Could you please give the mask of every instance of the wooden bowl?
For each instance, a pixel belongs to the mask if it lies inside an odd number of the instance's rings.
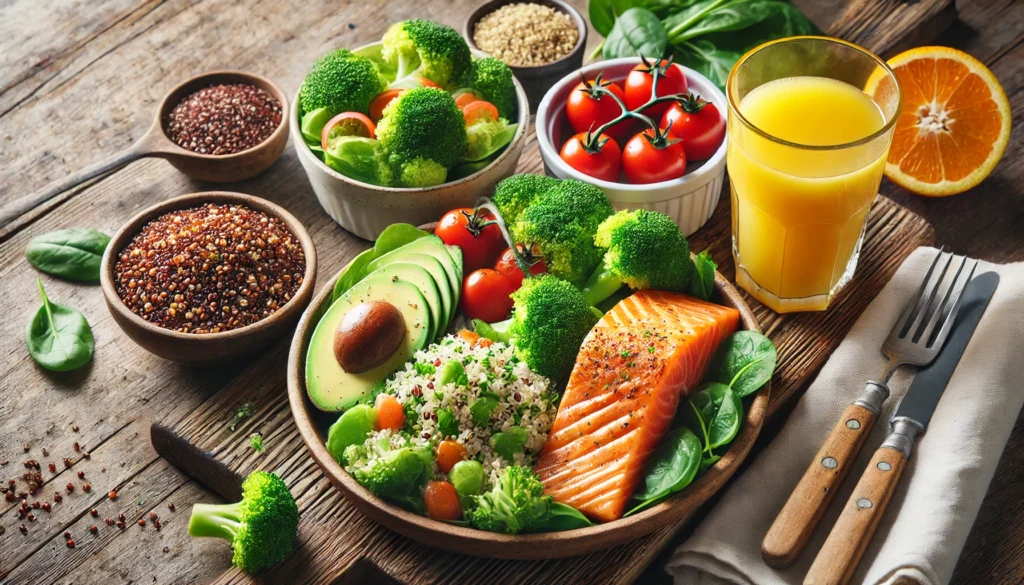
[[[586,20],[576,9],[561,0],[533,0],[531,2],[551,7],[570,16],[575,24],[578,32],[578,41],[569,54],[553,62],[538,66],[509,66],[515,76],[523,86],[529,103],[531,112],[535,112],[547,91],[555,81],[581,68],[583,61],[588,32]],[[470,14],[464,23],[463,34],[472,49],[480,51],[473,38],[474,29],[481,18],[504,5],[521,2],[524,0],[491,0],[481,5]]]
[[[427,546],[462,554],[494,558],[523,559],[543,559],[569,557],[608,548],[642,537],[687,517],[724,485],[747,455],[760,431],[766,414],[769,395],[768,384],[755,394],[745,414],[743,426],[727,452],[715,465],[680,493],[638,514],[612,522],[569,531],[539,534],[505,535],[452,525],[412,513],[378,498],[363,487],[329,454],[325,445],[328,429],[339,415],[320,411],[308,400],[304,379],[305,356],[308,344],[317,323],[329,305],[336,276],[328,285],[323,287],[302,317],[293,340],[288,361],[288,390],[290,406],[298,428],[313,458],[328,478],[361,512],[390,529]],[[738,292],[722,275],[715,273],[715,301],[739,310],[742,329],[760,331],[755,317]]]
[[[114,235],[103,256],[101,266],[101,286],[107,306],[114,320],[131,339],[148,351],[165,359],[189,365],[206,366],[220,365],[253,356],[288,334],[296,324],[313,295],[317,266],[316,252],[311,238],[301,223],[282,207],[261,198],[234,192],[202,192],[177,197],[150,207],[133,217]],[[170,211],[201,205],[207,203],[228,203],[241,204],[283,220],[301,244],[305,259],[305,272],[303,281],[293,298],[272,315],[255,323],[226,332],[203,334],[188,334],[165,329],[147,321],[132,312],[120,299],[114,286],[114,270],[118,255],[147,222]]]

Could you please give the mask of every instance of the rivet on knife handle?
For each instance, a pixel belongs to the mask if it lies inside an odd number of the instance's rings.
[[[887,388],[879,382],[869,382],[863,396],[848,406],[809,465],[802,477],[765,536],[761,548],[762,557],[768,565],[778,568],[786,568],[793,564],[806,545],[862,448],[877,418],[881,404],[889,394]]]
[[[888,440],[876,451],[808,572],[803,585],[846,585],[850,582],[864,553],[895,490],[910,453],[896,447]],[[910,437],[908,444],[912,444],[914,438]]]

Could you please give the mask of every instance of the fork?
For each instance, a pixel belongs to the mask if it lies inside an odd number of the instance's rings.
[[[916,296],[909,301],[883,344],[882,349],[888,360],[878,380],[869,380],[863,393],[847,407],[819,450],[765,536],[761,550],[764,561],[772,567],[785,568],[793,564],[807,543],[863,446],[890,392],[887,385],[896,368],[902,365],[925,366],[935,359],[947,337],[960,305],[956,303],[943,311],[957,279],[944,286],[945,277],[954,256],[949,254],[932,286],[932,277],[944,256],[944,249],[940,249],[918,289]],[[934,304],[937,295],[941,300]]]

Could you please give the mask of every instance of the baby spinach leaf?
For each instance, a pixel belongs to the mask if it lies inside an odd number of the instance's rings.
[[[769,382],[777,363],[777,353],[774,344],[762,334],[754,331],[738,331],[726,339],[719,347],[712,359],[705,380],[728,385],[740,398],[750,395]]]
[[[43,368],[54,371],[63,372],[77,369],[85,364],[91,359],[94,348],[94,338],[89,324],[83,314],[75,309],[50,302],[41,282],[37,279],[42,304],[29,322],[26,328],[26,343],[31,357]]]
[[[661,441],[649,462],[643,486],[634,495],[635,499],[643,500],[654,499],[680,491],[688,485],[696,475],[699,465],[702,451],[700,440],[689,428],[679,427],[669,432]]]
[[[553,501],[550,505],[548,516],[541,521],[540,525],[535,528],[534,532],[553,532],[570,530],[592,526],[593,524],[588,518],[576,509],[568,505]]]
[[[717,266],[711,257],[707,249],[695,257],[693,261],[695,270],[690,283],[690,294],[695,297],[706,300],[709,300],[714,290],[714,279]]]
[[[666,494],[659,497],[644,500],[634,507],[626,512],[622,517],[628,517],[660,503],[667,499],[672,494]]]
[[[99,279],[102,256],[110,240],[109,236],[94,229],[70,228],[42,234],[31,239],[26,250],[26,258],[34,267],[43,272],[71,280],[80,281],[94,281]]]
[[[700,476],[713,466],[717,461],[721,459],[721,455],[710,455],[701,459],[700,467],[699,472]]]
[[[724,384],[713,382],[704,385],[688,399],[699,413],[702,420],[706,426],[707,440],[704,451],[709,452],[714,449],[730,443],[738,433],[742,422],[743,408],[742,402],[737,393]]]
[[[733,66],[744,53],[737,51],[731,51],[720,49],[707,40],[696,40],[677,45],[676,62],[689,67],[699,72],[719,87],[724,87]]]
[[[624,12],[616,21],[605,42],[603,52],[606,59],[635,56],[641,56],[651,58],[659,58],[664,54],[668,41],[665,29],[661,22],[655,14],[644,8],[634,7]]]

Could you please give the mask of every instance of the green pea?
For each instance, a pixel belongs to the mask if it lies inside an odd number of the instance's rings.
[[[483,486],[484,472],[482,464],[475,460],[463,460],[455,464],[449,473],[449,481],[452,483],[460,497],[464,497],[479,494]]]
[[[362,444],[373,430],[377,417],[376,410],[370,405],[360,404],[351,408],[341,415],[337,421],[330,428],[326,445],[331,455],[339,462],[345,464],[345,451],[348,446]]]
[[[465,371],[463,365],[457,360],[451,360],[443,365],[442,369],[437,381],[437,385],[440,387],[450,383],[456,383],[459,379],[461,377],[465,376]]]

